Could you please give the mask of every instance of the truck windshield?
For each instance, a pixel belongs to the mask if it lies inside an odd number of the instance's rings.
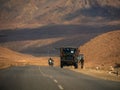
[[[65,54],[74,54],[76,51],[76,49],[72,48],[64,48],[63,51]]]

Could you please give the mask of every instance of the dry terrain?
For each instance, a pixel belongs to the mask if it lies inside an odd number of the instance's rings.
[[[29,55],[22,54],[11,50],[6,48],[0,47],[0,68],[2,68],[0,69],[9,67],[14,66],[18,66],[31,65],[35,65],[48,66],[48,61],[49,57],[36,57]],[[51,57],[53,58],[55,62],[55,66],[58,66],[59,64],[59,63],[58,59],[59,61],[58,57]]]
[[[94,67],[92,68],[98,67],[102,69],[109,69],[111,65],[112,66],[113,66],[114,68],[115,64],[120,64],[120,30],[116,30],[118,31],[112,31],[98,36],[92,39],[88,42],[82,46],[80,47],[81,53],[83,53],[85,57],[85,66],[88,67]]]
[[[86,74],[100,78],[108,80],[119,81],[120,81],[120,30],[116,30],[118,31],[112,31],[98,36],[92,39],[88,42],[82,46],[80,48],[82,54],[84,54],[85,60],[85,65],[84,70],[78,69],[79,70],[75,70],[73,71],[81,72],[85,74]]]
[[[109,71],[100,70],[90,69],[84,69],[78,68],[80,69],[75,69],[72,67],[73,68],[69,68],[69,69],[74,71],[77,72],[81,73],[92,76],[93,77],[100,78],[101,79],[113,81],[117,81],[120,82],[120,72],[119,75],[115,74],[116,73],[112,73]],[[120,70],[119,69],[119,71],[120,71]]]

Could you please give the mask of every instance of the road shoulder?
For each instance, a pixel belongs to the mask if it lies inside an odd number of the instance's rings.
[[[98,78],[106,80],[115,81],[116,81],[120,82],[120,75],[118,75],[111,73],[108,71],[101,70],[87,69],[83,69],[77,68],[79,69],[74,69],[73,67],[69,67],[70,70],[84,74],[92,76]]]

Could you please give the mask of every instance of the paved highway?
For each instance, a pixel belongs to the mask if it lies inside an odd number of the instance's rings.
[[[24,66],[20,67],[13,67],[6,69],[0,70],[0,90],[120,90],[120,82],[116,82],[104,80],[96,78],[79,73],[75,72],[69,70],[64,68],[62,69],[58,67],[53,67],[35,66]]]

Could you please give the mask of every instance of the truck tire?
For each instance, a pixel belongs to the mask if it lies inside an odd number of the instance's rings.
[[[63,62],[61,60],[61,64],[60,65],[62,69],[63,67]]]
[[[77,69],[78,68],[78,64],[76,63],[75,62],[74,68]]]
[[[61,64],[61,68],[63,68],[63,64]]]

